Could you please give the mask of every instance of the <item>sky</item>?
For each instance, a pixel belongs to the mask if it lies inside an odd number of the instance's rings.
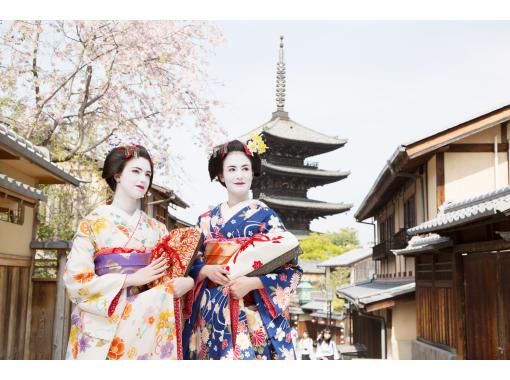
[[[324,134],[349,139],[344,148],[311,158],[323,169],[351,171],[350,177],[336,183],[310,189],[307,197],[323,201],[353,203],[353,208],[347,213],[314,220],[311,224],[312,231],[327,232],[350,227],[357,229],[362,245],[373,241],[372,226],[357,223],[353,216],[385,164],[399,144],[429,135],[510,103],[510,22],[500,21],[218,21],[226,41],[218,47],[210,65],[210,75],[222,85],[210,84],[211,95],[222,102],[223,106],[216,111],[216,117],[233,139],[268,121],[276,108],[275,97],[276,68],[280,35],[284,36],[287,85],[285,109],[293,120]],[[192,206],[178,215],[194,223],[199,214],[226,199],[226,192],[221,185],[208,181],[206,153],[185,144],[186,133],[175,138],[183,144],[173,144],[181,154],[186,174],[179,192]]]

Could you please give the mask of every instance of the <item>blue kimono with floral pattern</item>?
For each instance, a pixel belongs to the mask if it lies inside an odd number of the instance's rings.
[[[303,271],[295,263],[288,263],[270,274],[258,276],[265,288],[249,292],[239,304],[239,314],[235,348],[232,343],[232,331],[230,317],[228,290],[222,286],[218,286],[207,279],[195,285],[195,297],[191,317],[186,321],[183,334],[184,359],[295,359],[295,351],[292,343],[288,313],[288,308],[291,296],[295,292]],[[258,234],[285,230],[280,218],[275,212],[260,201],[253,200],[229,218],[223,218],[220,205],[199,217],[198,225],[206,239],[249,237]],[[204,265],[204,257],[200,257],[195,263],[190,274],[195,280]],[[206,247],[201,247],[202,256]]]

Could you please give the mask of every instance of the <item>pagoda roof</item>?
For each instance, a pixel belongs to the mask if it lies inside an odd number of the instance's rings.
[[[350,171],[337,171],[323,170],[314,168],[306,167],[299,167],[279,165],[270,163],[266,160],[262,160],[262,166],[267,169],[273,172],[285,174],[289,174],[298,175],[309,177],[329,178],[331,179],[338,180],[343,179],[350,175]]]
[[[348,211],[352,208],[352,204],[338,203],[332,203],[313,200],[305,198],[285,197],[276,197],[268,196],[264,194],[260,194],[259,199],[260,200],[266,203],[270,206],[276,206],[294,208],[306,210],[319,211],[323,212],[340,213]]]
[[[329,136],[306,127],[288,118],[275,117],[268,122],[253,130],[240,138],[243,140],[247,140],[254,134],[259,134],[264,133],[282,139],[293,141],[327,145],[331,146],[332,150],[341,147],[347,143],[347,139],[341,139],[337,137]]]

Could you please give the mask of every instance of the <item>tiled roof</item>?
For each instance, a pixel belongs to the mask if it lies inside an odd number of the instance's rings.
[[[362,306],[383,300],[392,298],[399,295],[410,293],[415,291],[415,281],[383,281],[373,280],[371,281],[357,284],[339,288],[337,289],[337,293],[341,298],[345,298],[351,302]]]
[[[269,206],[275,205],[278,206],[287,206],[305,209],[310,209],[330,211],[338,213],[350,210],[352,206],[351,204],[339,203],[333,203],[317,201],[303,198],[279,197],[271,197],[261,193],[259,199],[264,202],[268,203]]]
[[[0,187],[2,187],[13,192],[18,193],[31,199],[46,201],[47,197],[41,190],[34,188],[30,186],[5,175],[0,173]]]
[[[76,186],[79,186],[80,182],[79,180],[54,163],[50,161],[49,157],[44,150],[36,146],[24,138],[18,135],[13,131],[0,123],[0,145],[4,145],[10,148],[28,160],[45,169],[61,179]]]
[[[170,202],[180,207],[184,208],[188,208],[189,206],[182,198],[177,195],[175,191],[167,187],[153,183],[151,187],[155,190],[167,195],[167,196],[172,198]]]
[[[430,234],[426,236],[419,235],[412,237],[408,243],[407,247],[403,249],[393,250],[391,251],[396,255],[405,255],[418,253],[432,250],[433,249],[450,246],[452,245],[451,239],[447,237],[443,237],[437,234]]]
[[[300,265],[303,270],[304,274],[325,274],[325,268],[319,266],[320,262],[318,261],[314,261],[298,260],[299,265]]]
[[[409,159],[407,149],[412,146],[438,136],[453,133],[452,137],[443,141],[439,144],[430,147],[430,149],[438,149],[445,145],[450,144],[474,133],[473,130],[462,133],[456,133],[453,131],[460,131],[467,125],[479,124],[475,132],[480,132],[492,127],[497,124],[507,121],[509,117],[508,112],[510,108],[508,104],[492,111],[486,111],[482,115],[470,118],[469,120],[448,128],[439,130],[427,136],[412,139],[403,144],[398,145],[391,157],[387,160],[368,193],[363,200],[355,213],[355,218],[359,221],[363,220],[373,215],[374,209],[374,205],[370,203],[372,199],[381,192],[381,187],[389,176],[389,183],[394,183],[398,177],[392,174],[399,162]]]
[[[347,139],[341,139],[337,137],[329,136],[306,127],[290,119],[286,120],[278,117],[273,119],[243,136],[239,139],[247,140],[252,134],[259,134],[263,132],[274,136],[289,140],[308,142],[313,142],[323,144],[343,146],[347,143]]]
[[[346,316],[343,312],[338,312],[332,311],[330,315],[329,315],[332,320],[343,320],[347,317]],[[320,318],[324,318],[324,319],[328,318],[328,313],[325,311],[321,310],[317,310],[310,314],[311,317]]]
[[[510,211],[510,185],[497,190],[464,200],[457,202],[445,203],[436,217],[408,230],[408,234],[413,235],[436,231],[473,221],[499,213]]]
[[[357,248],[339,255],[318,264],[319,267],[335,267],[350,266],[355,263],[371,256],[372,254],[372,248]]]
[[[268,169],[279,172],[284,173],[296,174],[300,175],[320,177],[325,177],[344,178],[350,175],[350,171],[334,171],[303,167],[294,167],[290,166],[278,165],[270,163],[265,160],[262,160],[262,166]]]

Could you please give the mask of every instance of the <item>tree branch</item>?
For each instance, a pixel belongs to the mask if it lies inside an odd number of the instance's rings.
[[[64,161],[68,161],[76,154],[83,144],[85,136],[85,120],[84,120],[86,105],[88,101],[90,90],[90,84],[92,77],[92,65],[88,65],[86,73],[86,80],[83,100],[78,113],[78,130],[79,134],[78,143],[64,159]]]
[[[38,21],[36,25],[37,25],[36,34],[33,47],[32,72],[34,78],[35,94],[36,108],[39,108],[41,100],[40,91],[40,86],[38,73],[37,62],[37,57],[39,45],[40,35],[40,21]]]
[[[109,134],[102,139],[93,144],[85,149],[77,153],[80,154],[84,154],[90,151],[103,143],[114,134],[117,130],[117,128],[114,128]]]
[[[42,102],[41,107],[38,111],[35,117],[35,122],[26,137],[29,138],[37,126],[39,118],[46,104],[72,79],[84,68],[88,66],[93,62],[105,55],[117,50],[117,48],[112,48],[98,55],[87,62],[80,66],[68,77],[64,81]]]
[[[113,69],[113,66],[115,61],[116,55],[115,55],[111,62],[110,67],[108,71],[108,77],[106,86],[103,92],[90,100],[85,106],[85,108],[87,108],[99,100],[106,94],[109,89],[111,81]]]

